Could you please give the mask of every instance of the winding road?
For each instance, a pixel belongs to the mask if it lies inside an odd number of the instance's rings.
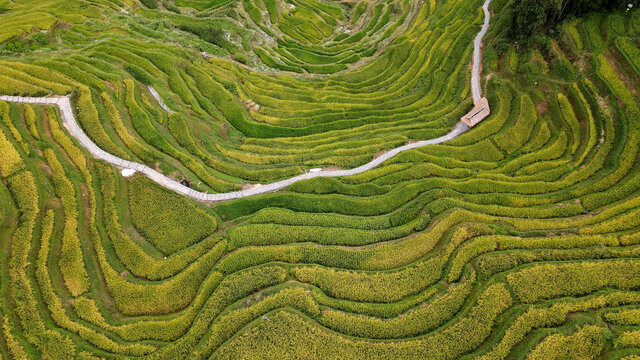
[[[441,137],[408,144],[390,150],[366,164],[359,167],[347,170],[324,170],[306,173],[287,179],[263,185],[257,185],[249,189],[225,193],[206,193],[197,191],[185,186],[174,180],[143,164],[122,159],[103,150],[94,143],[85,133],[77,122],[73,114],[69,96],[33,97],[6,96],[1,95],[0,100],[12,102],[58,106],[61,112],[63,124],[72,136],[95,157],[120,167],[140,172],[144,174],[162,186],[201,201],[222,201],[251,196],[285,188],[297,181],[319,177],[338,177],[358,174],[374,168],[403,151],[430,145],[437,144],[452,140],[469,129],[467,125],[461,122],[449,133]],[[481,99],[480,69],[482,41],[489,27],[490,15],[488,8],[491,0],[486,0],[483,6],[484,16],[484,23],[474,42],[473,62],[471,84],[474,101]],[[164,103],[155,89],[149,87],[151,94],[166,111],[173,112]]]

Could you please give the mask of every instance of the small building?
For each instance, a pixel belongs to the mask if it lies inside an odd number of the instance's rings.
[[[461,118],[461,121],[465,123],[470,127],[474,126],[489,116],[490,110],[487,98],[484,97],[474,102],[474,106],[472,110]]]

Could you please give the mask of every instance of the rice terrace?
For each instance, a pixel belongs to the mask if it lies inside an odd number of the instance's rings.
[[[0,359],[580,359],[640,359],[640,0],[0,0]]]

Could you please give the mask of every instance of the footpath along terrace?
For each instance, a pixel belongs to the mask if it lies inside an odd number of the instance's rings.
[[[222,201],[245,197],[282,189],[298,181],[318,177],[338,177],[358,174],[374,168],[403,151],[429,145],[437,144],[452,140],[469,129],[465,123],[461,122],[448,134],[439,138],[421,141],[409,144],[390,150],[368,163],[356,168],[347,170],[325,170],[310,172],[277,182],[253,187],[249,189],[234,192],[210,194],[196,191],[172,179],[145,165],[119,158],[99,148],[84,132],[78,124],[71,109],[71,105],[68,97],[32,97],[0,96],[0,100],[21,103],[37,104],[58,106],[61,110],[63,123],[72,136],[95,157],[101,159],[119,167],[143,173],[157,183],[167,188],[201,201]]]
[[[0,241],[3,253],[0,307],[0,359],[262,359],[463,360],[568,358],[638,360],[640,332],[640,111],[640,12],[597,12],[558,23],[554,36],[539,35],[552,45],[545,50],[517,47],[507,36],[517,5],[537,0],[491,0],[491,25],[481,43],[481,92],[474,98],[471,84],[474,41],[484,22],[483,0],[357,0],[353,2],[293,0],[297,7],[279,15],[283,2],[275,2],[274,23],[264,14],[266,1],[248,0],[213,9],[169,11],[163,4],[208,6],[209,0],[148,0],[159,8],[149,9],[138,1],[25,0],[10,3],[1,20],[25,4],[104,4],[101,19],[50,30],[62,40],[48,48],[0,56],[0,94],[24,96],[0,99]],[[267,30],[303,19],[338,19],[335,32],[300,50],[305,41],[257,45],[278,62],[290,51],[320,73],[290,73],[239,61],[222,55],[203,58],[197,46],[187,46],[200,38],[169,23],[173,20],[198,26],[243,9],[236,20],[247,26],[264,23]],[[327,52],[344,53],[375,40],[374,36],[352,37],[371,23],[370,33],[389,39],[374,55],[350,62],[345,71],[330,72],[345,60]],[[192,196],[248,195],[282,185],[282,181],[293,182],[284,189],[223,201],[202,201]],[[370,164],[371,170],[349,176],[317,177],[305,173],[344,174]],[[187,186],[174,191],[163,184],[165,180]],[[426,146],[448,135],[454,139]]]
[[[143,173],[157,183],[167,188],[201,201],[221,201],[235,199],[283,189],[298,181],[319,177],[338,177],[358,174],[374,168],[403,151],[446,142],[454,139],[485,118],[489,115],[488,103],[486,98],[480,98],[481,89],[480,82],[480,69],[482,40],[488,30],[490,22],[490,14],[487,8],[492,0],[486,0],[483,5],[484,17],[484,23],[474,42],[474,46],[471,85],[475,105],[473,110],[472,121],[465,120],[469,114],[465,115],[450,133],[437,138],[410,143],[390,150],[369,162],[359,167],[347,170],[324,170],[309,172],[287,179],[267,184],[255,186],[249,189],[225,193],[210,193],[200,192],[183,185],[176,181],[145,165],[120,158],[103,150],[90,139],[82,129],[76,120],[68,96],[46,97],[38,97],[0,96],[0,100],[12,102],[51,105],[58,106],[62,114],[62,120],[69,133],[74,137],[94,156],[119,167]],[[173,112],[162,100],[159,94],[153,87],[149,87],[149,91],[164,110],[168,112]],[[480,103],[482,108],[477,109]]]

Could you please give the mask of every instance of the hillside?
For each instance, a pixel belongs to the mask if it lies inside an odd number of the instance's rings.
[[[478,99],[472,88],[474,41],[489,19],[482,10],[484,0],[324,0],[66,0],[0,0],[0,271],[0,357],[10,359],[586,359],[640,359],[640,10],[593,12],[565,18],[552,33],[538,33],[533,44],[516,44],[510,34],[516,0],[489,0],[490,24],[477,60],[481,96],[487,97],[491,115],[471,128],[459,122]]]

